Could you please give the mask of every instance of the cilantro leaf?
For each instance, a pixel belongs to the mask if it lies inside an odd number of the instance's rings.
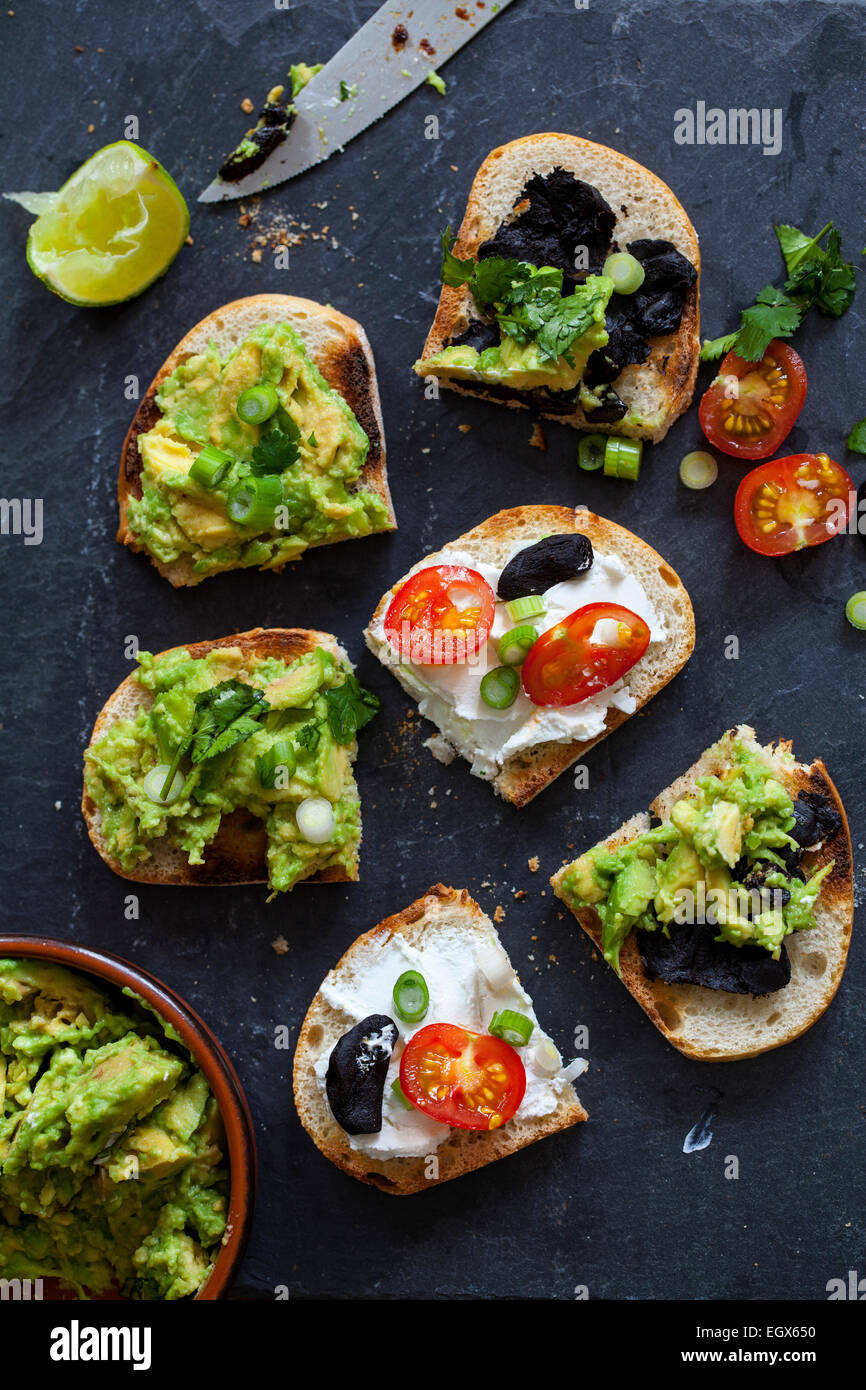
[[[497,303],[505,304],[514,301],[522,284],[528,284],[538,272],[530,264],[507,258],[490,257],[477,262],[469,287],[476,305],[482,313]]]
[[[376,695],[362,687],[354,675],[349,674],[344,683],[325,692],[329,726],[337,743],[345,745],[351,742],[357,730],[369,723],[379,711],[381,703]]]
[[[834,227],[829,233],[823,281],[815,302],[820,311],[832,317],[840,317],[850,306],[856,290],[856,273],[853,263],[841,261],[841,236]]]
[[[838,318],[850,307],[856,288],[856,272],[853,263],[842,261],[840,233],[830,221],[812,238],[791,224],[779,224],[774,228],[785,263],[787,275],[783,291],[769,285],[757,295],[756,303],[742,312],[740,327],[735,333],[704,341],[701,351],[701,361],[712,361],[732,350],[745,360],[759,361],[773,338],[788,338],[795,332],[809,308],[814,305],[824,314]],[[820,244],[826,235],[826,249]]]
[[[443,284],[452,287],[458,287],[467,283],[472,277],[475,270],[475,262],[473,258],[461,260],[452,254],[451,247],[456,239],[452,232],[449,224],[441,235],[442,257],[441,279]]]
[[[297,462],[299,455],[298,443],[276,426],[263,436],[253,449],[250,470],[255,476],[274,474],[281,474]]]
[[[543,322],[535,336],[542,356],[555,358],[561,355],[568,359],[569,350],[573,344],[595,321],[595,311],[600,302],[607,302],[607,291],[591,288],[588,284],[578,287],[572,295],[560,298],[548,306]]]
[[[743,311],[734,351],[746,361],[761,361],[772,339],[790,337],[800,324],[802,311],[787,295],[771,286],[767,286],[757,295],[755,305]]]
[[[312,721],[301,726],[295,733],[296,740],[301,747],[311,752],[315,752],[318,747],[321,736],[321,730],[318,721]]]
[[[849,451],[864,454],[866,454],[866,417],[857,422],[853,427],[848,435],[846,443]]]
[[[788,275],[792,276],[802,261],[814,258],[814,253],[823,237],[833,226],[831,221],[815,236],[810,238],[800,230],[788,224],[781,224],[774,227],[785,262]]]
[[[198,694],[195,701],[195,719],[189,744],[191,761],[197,764],[226,751],[247,738],[257,730],[259,717],[268,711],[269,705],[261,691],[236,680],[226,680]]]
[[[712,340],[704,340],[700,354],[700,361],[705,362],[713,361],[722,357],[732,350],[738,335],[739,329],[735,331]]]

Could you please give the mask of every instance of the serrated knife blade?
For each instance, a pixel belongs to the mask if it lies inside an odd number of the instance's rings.
[[[467,0],[462,6],[450,0],[388,0],[303,89],[294,101],[298,113],[285,139],[254,172],[233,183],[216,179],[199,196],[199,202],[217,202],[249,196],[292,178],[332,156],[426,81],[429,72],[440,67],[514,0]],[[341,81],[349,88],[357,87],[357,95],[340,101]],[[399,44],[399,25],[408,33],[405,43]]]

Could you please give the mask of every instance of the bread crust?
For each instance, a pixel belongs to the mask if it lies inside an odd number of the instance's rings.
[[[107,851],[98,808],[83,783],[81,807],[89,838],[105,863],[120,877],[136,882],[174,886],[235,886],[267,882],[265,823],[242,808],[223,816],[217,835],[205,852],[204,864],[189,865],[185,852],[162,838],[151,842],[151,856],[127,872]],[[158,654],[160,658],[172,651],[185,650],[196,660],[217,649],[239,647],[241,651],[257,658],[273,657],[289,663],[320,646],[337,656],[345,656],[334,635],[310,629],[256,628],[246,632],[174,647]],[[130,709],[151,705],[152,694],[139,684],[133,671],[111,694],[98,714],[88,747],[94,745],[119,718],[129,717]],[[311,883],[356,881],[359,877],[357,847],[353,873],[336,866],[327,867],[300,882]]]
[[[670,605],[663,615],[669,627],[675,619],[676,628],[669,662],[638,700],[635,714],[682,669],[693,650],[695,639],[694,615],[689,595],[678,574],[657,551],[625,528],[583,508],[576,509],[551,505],[529,505],[503,510],[447,544],[450,548],[482,552],[487,547],[519,538],[536,539],[550,532],[578,531],[588,536],[594,548],[604,553],[638,549],[647,565],[662,574]],[[603,732],[590,740],[543,743],[510,757],[492,783],[497,793],[517,807],[525,806],[570,766],[632,716],[621,710],[609,709]],[[404,574],[378,603],[370,625],[382,617],[392,597],[410,576]],[[627,685],[638,679],[641,662],[624,677]],[[364,635],[373,654],[380,654],[368,628]],[[429,555],[412,568],[419,568],[431,561]]]
[[[361,324],[331,307],[294,295],[262,294],[235,300],[214,310],[189,330],[162,365],[140,403],[122,446],[118,482],[119,524],[116,539],[134,551],[145,552],[153,565],[174,587],[195,586],[205,577],[194,574],[192,556],[184,555],[167,565],[149,554],[128,525],[129,499],[142,497],[142,461],[138,446],[139,436],[150,431],[162,416],[155,396],[162,383],[186,358],[204,349],[216,326],[224,334],[226,323],[238,322],[237,342],[250,331],[250,313],[258,312],[260,322],[286,320],[298,331],[310,355],[327,383],[346,400],[371,442],[369,452],[356,486],[376,493],[388,508],[390,525],[384,529],[396,529],[396,521],[387,478],[384,427],[372,349]],[[317,351],[310,341],[309,323],[328,330],[332,338],[326,349]],[[310,547],[334,543],[326,540],[314,542]],[[285,565],[269,567],[277,574]]]
[[[348,1026],[342,1015],[325,1002],[320,989],[313,1000],[303,1022],[296,1049],[293,1068],[293,1088],[296,1107],[303,1126],[323,1154],[346,1174],[392,1195],[408,1195],[427,1190],[483,1166],[588,1118],[571,1085],[570,1092],[551,1115],[525,1121],[521,1129],[515,1129],[516,1120],[492,1132],[454,1130],[437,1150],[438,1176],[428,1178],[426,1158],[378,1159],[351,1148],[347,1136],[334,1119],[315,1078],[315,1061],[327,1045],[329,1051]],[[336,964],[335,973],[350,967],[353,955],[359,948],[386,942],[397,933],[412,939],[426,931],[433,931],[442,912],[460,912],[466,932],[492,930],[492,924],[468,892],[437,884],[400,912],[390,916],[355,941]]]
[[[721,993],[701,986],[673,984],[651,979],[645,970],[633,931],[626,940],[619,955],[622,981],[663,1036],[685,1055],[700,1061],[731,1061],[756,1056],[796,1039],[809,1029],[829,1006],[840,984],[845,967],[853,924],[853,872],[850,833],[846,813],[840,796],[823,762],[818,758],[810,765],[792,764],[785,775],[779,763],[774,771],[795,799],[800,790],[816,792],[827,798],[841,816],[841,828],[817,851],[805,853],[803,863],[809,874],[834,859],[834,866],[822,886],[815,913],[820,926],[837,936],[838,950],[835,962],[829,963],[819,996],[805,1017],[796,1017],[789,1026],[774,1029],[766,1039],[757,1040],[748,1017],[743,1024],[738,1045],[698,1046],[688,1035],[689,1017],[700,1004],[701,996],[714,996]],[[792,977],[786,988],[761,998],[774,1000],[774,1008],[782,1009],[791,1004],[809,969],[801,955],[808,959],[810,932],[789,934],[786,941],[792,961]],[[650,809],[654,816],[662,818],[673,801],[694,788],[696,778],[711,770],[706,754],[654,800]],[[612,851],[630,842],[650,826],[649,817],[636,816],[604,841]],[[570,909],[601,953],[601,922],[594,907]],[[561,887],[568,863],[549,880],[557,896],[566,901]],[[750,996],[736,996],[745,1015],[749,1013],[748,1003],[763,1008],[762,1002]],[[740,726],[730,732],[754,735],[749,726]],[[781,740],[775,751],[789,752],[790,745]]]
[[[699,299],[701,260],[697,234],[682,205],[665,182],[637,162],[605,146],[569,134],[546,132],[523,137],[493,150],[481,165],[470,189],[466,210],[453,250],[459,259],[475,256],[480,245],[495,234],[502,217],[491,214],[488,202],[491,185],[504,161],[514,162],[523,172],[514,189],[515,200],[541,158],[546,169],[556,163],[598,189],[618,214],[614,237],[623,243],[637,237],[620,226],[624,206],[613,191],[619,178],[624,186],[642,189],[638,197],[649,205],[661,203],[677,230],[677,247],[693,264],[699,276],[688,291],[678,332],[650,339],[650,355],[643,364],[627,366],[613,384],[627,404],[639,382],[653,383],[664,402],[664,416],[656,426],[636,427],[619,422],[594,422],[578,404],[569,414],[547,411],[521,399],[497,400],[512,409],[534,409],[540,415],[581,430],[638,437],[658,443],[692,402],[699,364],[700,344]],[[439,352],[450,338],[462,332],[476,313],[469,288],[442,286],[436,314],[423,348],[422,361]],[[489,400],[497,398],[469,381],[442,378],[440,384],[459,393]],[[662,237],[663,231],[649,228],[642,234]]]

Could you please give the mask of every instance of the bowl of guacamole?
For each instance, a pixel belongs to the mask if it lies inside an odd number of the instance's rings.
[[[189,1005],[155,977],[118,957],[56,940],[0,935],[0,1280],[40,1281],[37,1297],[117,1298],[147,1301],[224,1298],[243,1255],[254,1205],[256,1158],[251,1114],[227,1054]]]

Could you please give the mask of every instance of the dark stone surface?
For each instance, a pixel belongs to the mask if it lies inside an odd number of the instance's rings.
[[[25,213],[3,204],[4,495],[45,498],[45,543],[3,537],[3,907],[8,928],[73,938],[132,958],[165,978],[198,1008],[232,1053],[255,1113],[262,1170],[258,1217],[238,1291],[267,1298],[278,1283],[301,1295],[571,1298],[578,1284],[606,1298],[824,1298],[825,1282],[863,1264],[863,945],[856,935],[841,993],[824,1019],[790,1048],[735,1065],[690,1063],[663,1040],[551,898],[546,875],[647,802],[734,719],[752,720],[761,736],[789,735],[804,758],[822,754],[848,805],[856,851],[863,836],[864,638],[844,622],[845,599],[866,584],[862,543],[852,536],[780,562],[762,560],[738,543],[730,514],[741,465],[725,461],[710,493],[687,493],[676,480],[680,456],[702,443],[694,410],[649,455],[638,487],[577,471],[575,434],[548,424],[549,452],[529,448],[530,417],[448,395],[429,403],[411,374],[437,298],[438,230],[460,220],[473,171],[492,146],[532,130],[568,129],[624,150],[668,180],[693,217],[702,240],[704,329],[711,336],[735,326],[736,310],[782,269],[770,224],[787,220],[812,230],[834,217],[850,256],[863,246],[864,138],[855,85],[863,71],[864,9],[852,4],[591,4],[578,12],[565,0],[519,0],[446,67],[447,98],[423,88],[339,156],[261,202],[263,223],[280,211],[330,233],[293,251],[288,272],[252,262],[236,207],[202,208],[193,200],[248,123],[239,101],[259,102],[294,60],[327,59],[375,6],[311,0],[284,12],[251,0],[64,6],[36,0],[3,17],[5,188],[53,188],[137,113],[141,142],[167,164],[191,202],[193,240],[160,284],[126,307],[83,313],[45,292],[24,265]],[[459,762],[444,770],[404,727],[407,699],[364,650],[360,631],[384,587],[418,556],[505,505],[585,502],[644,536],[679,569],[695,600],[698,648],[686,673],[590,757],[591,790],[577,792],[568,774],[523,812],[504,805]],[[259,624],[316,624],[341,634],[385,712],[363,735],[358,771],[366,811],[361,884],[303,888],[268,907],[263,889],[140,890],[141,920],[124,920],[125,886],[89,847],[78,810],[81,752],[101,703],[127,671],[125,634],[154,650]],[[129,372],[145,387],[173,345],[198,318],[229,298],[261,290],[294,292],[333,302],[366,324],[377,358],[400,533],[314,552],[282,577],[239,572],[175,593],[146,562],[115,545],[117,461],[132,407],[123,394]],[[425,1196],[399,1201],[350,1181],[316,1152],[293,1112],[289,1055],[272,1047],[276,1025],[298,1026],[320,979],[354,937],[440,879],[469,887],[486,908],[506,907],[502,936],[553,1034],[568,1052],[575,1025],[588,1026],[590,1070],[579,1085],[590,1123]],[[863,478],[863,460],[844,455],[844,434],[863,413],[864,291],[840,325],[815,315],[796,340],[809,370],[809,396],[789,450],[824,447]],[[784,152],[674,145],[674,110],[695,103],[783,108]],[[718,1108],[710,1147],[684,1155],[683,1138],[711,1103]],[[424,141],[424,118],[439,116],[441,139]],[[724,660],[727,635],[739,637],[740,660]],[[739,1180],[724,1180],[726,1155],[739,1158]],[[52,94],[29,121],[34,90]],[[280,932],[291,942],[285,957],[270,948]]]

